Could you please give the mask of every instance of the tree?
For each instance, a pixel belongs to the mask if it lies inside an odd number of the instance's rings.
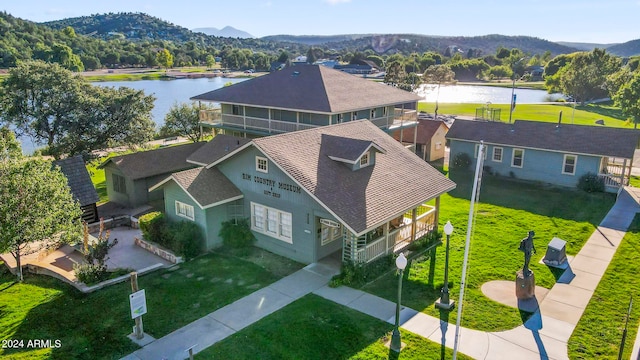
[[[22,152],[20,143],[16,140],[14,132],[7,127],[0,127],[0,162],[6,162],[13,159],[17,159],[22,156]]]
[[[210,68],[214,66],[216,62],[215,59],[216,58],[212,55],[210,54],[206,56],[205,60],[206,66]]]
[[[173,66],[173,56],[166,48],[161,50],[156,54],[157,63],[159,64],[166,69],[167,69]]]
[[[637,128],[637,126],[640,121],[640,72],[635,72],[632,79],[622,86],[614,96],[613,98],[617,106],[621,108],[623,113],[629,117],[634,122],[634,128]]]
[[[81,211],[79,206],[73,198],[68,186],[66,178],[58,168],[52,166],[51,162],[39,159],[24,161],[11,161],[4,163],[0,163],[0,252],[10,252],[17,262],[17,281],[23,281],[21,257],[48,248],[54,248],[65,242],[75,239],[80,239],[81,233]]]
[[[578,101],[582,102],[593,99],[605,97],[608,95],[606,84],[607,78],[621,68],[621,62],[620,58],[607,54],[605,50],[596,48],[591,52],[587,52],[579,53],[574,55],[571,62],[564,67],[558,72],[560,88],[564,94],[573,96]]]
[[[154,128],[150,113],[153,107],[154,97],[145,95],[143,91],[122,87],[118,89],[93,86],[83,78],[75,75],[56,64],[48,64],[41,61],[21,63],[16,69],[11,69],[0,90],[0,117],[13,126],[19,135],[28,135],[37,143],[44,143],[48,146],[50,154],[57,158],[64,154],[75,154],[117,145],[126,145],[139,144],[150,140],[153,134]]]
[[[186,103],[174,103],[165,117],[165,123],[160,130],[160,134],[173,135],[185,136],[195,143],[201,141],[202,135],[200,131],[199,121],[199,114],[201,109],[194,101],[190,104]]]
[[[14,125],[18,135],[28,135],[38,143],[45,143],[50,147],[57,143],[64,134],[67,124],[77,122],[80,112],[83,94],[83,89],[90,85],[85,80],[56,64],[48,64],[41,61],[30,61],[21,63],[15,68],[9,70],[9,76],[4,80],[3,85],[0,89],[0,115],[6,122]]]
[[[423,82],[430,84],[437,84],[437,93],[435,111],[434,110],[435,115],[434,118],[437,119],[438,109],[438,102],[440,87],[441,84],[451,83],[455,82],[455,74],[448,65],[433,65],[427,68],[423,74]]]
[[[387,63],[386,69],[386,73],[384,78],[384,82],[391,85],[398,87],[399,85],[403,83],[407,75],[403,65],[400,61],[392,61],[389,63]]]

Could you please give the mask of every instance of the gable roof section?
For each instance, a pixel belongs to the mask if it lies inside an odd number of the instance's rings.
[[[331,113],[340,113],[395,104],[414,103],[423,99],[415,94],[386,85],[368,80],[320,65],[299,65],[285,69],[199,95],[192,97],[191,100],[200,100],[253,106],[295,110],[308,112]]]
[[[99,201],[99,197],[89,175],[83,159],[81,155],[55,161],[54,164],[60,167],[62,173],[67,177],[68,185],[74,198],[83,206],[96,203]]]
[[[353,164],[366,152],[373,147],[381,153],[386,152],[382,148],[373,142],[368,140],[363,140],[329,135],[324,133],[321,137],[321,142],[328,150],[326,155],[333,160],[345,162]]]
[[[156,190],[170,180],[174,181],[203,209],[223,204],[243,197],[241,191],[223,174],[216,168],[207,169],[202,167],[191,169],[175,173],[159,183],[150,188],[149,191]]]
[[[640,131],[636,130],[609,127],[563,124],[521,120],[517,120],[512,125],[507,123],[463,120],[456,120],[450,129],[446,137],[452,139],[478,142],[482,140],[488,143],[561,152],[625,158],[632,159],[640,137]]]
[[[444,122],[438,120],[420,119],[418,121],[416,143],[421,144],[428,144],[437,131],[441,126],[447,126]],[[413,142],[414,136],[414,132],[416,127],[412,127],[403,129],[402,138],[403,142]],[[393,132],[393,137],[398,141],[400,141],[400,130]]]
[[[202,146],[187,158],[187,162],[198,165],[205,166],[214,162],[225,156],[229,153],[250,142],[250,139],[221,134],[217,135],[211,140]]]
[[[184,170],[194,167],[194,164],[188,163],[186,158],[205,144],[203,142],[174,146],[113,157],[108,159],[98,167],[103,168],[109,163],[113,163],[125,176],[135,180],[168,173]]]
[[[378,226],[409,209],[455,188],[454,183],[381,130],[367,120],[361,120],[261,138],[253,139],[253,144],[345,224],[358,235]],[[376,143],[387,152],[376,155],[376,164],[354,171],[341,163],[331,160],[328,155],[336,151],[323,142],[323,135],[327,135]]]

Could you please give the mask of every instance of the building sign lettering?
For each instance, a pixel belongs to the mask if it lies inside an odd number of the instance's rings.
[[[282,182],[277,181],[259,176],[243,173],[242,178],[243,180],[252,181],[255,183],[262,184],[272,188],[277,186],[278,189],[288,191],[294,193],[301,193],[302,191],[301,187],[297,185],[288,183]],[[269,192],[269,195],[280,198],[280,195],[275,193]],[[267,191],[265,189],[265,195],[267,195]]]

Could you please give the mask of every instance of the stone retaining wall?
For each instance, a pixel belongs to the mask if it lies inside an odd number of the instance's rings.
[[[137,238],[135,238],[134,241],[136,245],[164,259],[174,264],[177,264],[183,262],[182,257],[176,256],[173,252],[162,247],[152,242]]]

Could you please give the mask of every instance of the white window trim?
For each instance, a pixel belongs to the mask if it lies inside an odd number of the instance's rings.
[[[524,164],[525,152],[525,150],[520,148],[513,148],[512,151],[511,163],[511,167],[522,168]],[[514,165],[515,154],[517,150],[519,150],[522,152],[521,163],[518,167],[518,165]]]
[[[195,218],[194,206],[175,200],[175,209],[176,215],[190,220],[193,221]],[[183,212],[179,210],[181,206],[185,208],[186,211],[183,214]],[[189,211],[193,215],[189,216]]]
[[[291,213],[286,212],[257,203],[251,202],[251,230],[288,243],[292,244],[293,220]],[[257,206],[263,208],[264,212],[262,220],[263,228],[256,227],[255,207]],[[292,235],[288,237],[282,233],[284,233],[282,226],[284,225],[281,220],[283,215],[288,215],[291,223],[288,233]],[[268,230],[269,214],[271,213],[275,213],[275,227],[276,231],[275,233]]]
[[[474,154],[474,158],[477,158],[478,156],[479,148],[481,144],[477,144],[475,145]],[[484,156],[484,160],[488,159],[487,158],[487,152],[485,148]]]
[[[368,151],[367,153],[363,154],[360,159],[360,167],[365,167],[369,165],[370,163],[370,156]],[[366,160],[366,162],[363,162],[363,160]]]
[[[562,168],[562,174],[567,175],[575,175],[578,159],[578,155],[570,154],[564,154]],[[565,172],[565,170],[567,162],[567,157],[574,157],[573,172]]]
[[[492,153],[492,161],[495,162],[502,162],[504,153],[504,149],[501,147],[495,147],[494,145]],[[498,161],[496,158],[496,149],[500,149],[500,158]]]
[[[264,173],[268,173],[268,159],[264,157],[256,156],[255,161],[256,171]],[[259,165],[260,161],[264,161],[265,163],[265,169],[261,169]]]

